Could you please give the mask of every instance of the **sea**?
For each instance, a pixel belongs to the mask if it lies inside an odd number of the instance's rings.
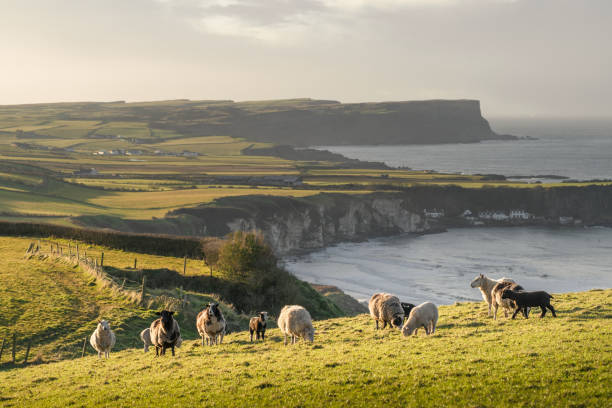
[[[382,291],[397,294],[402,301],[417,303],[430,300],[437,304],[451,304],[457,301],[481,300],[480,292],[470,287],[471,280],[481,273],[493,278],[510,277],[529,290],[546,290],[553,293],[579,291],[612,287],[612,228],[600,227],[522,227],[488,228],[459,228],[436,234],[420,235],[411,234],[370,240],[366,242],[341,244],[297,257],[285,259],[286,267],[298,277],[311,283],[335,285],[358,300],[365,301],[374,293]],[[491,123],[497,132],[534,137],[538,140],[498,141],[469,144],[390,146],[325,146],[317,147],[362,160],[382,161],[391,166],[470,174],[501,174],[507,176],[534,176],[530,180],[549,180],[550,174],[577,180],[612,179],[612,122],[589,120],[558,120],[500,119]]]

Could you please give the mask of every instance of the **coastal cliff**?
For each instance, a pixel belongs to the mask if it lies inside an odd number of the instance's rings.
[[[391,145],[414,144],[469,143],[495,139],[514,139],[514,136],[496,134],[482,116],[479,100],[430,100],[396,102],[343,104],[338,102],[332,103],[307,105],[296,108],[290,106],[242,115],[234,115],[223,129],[227,134],[253,141],[300,146],[325,145],[365,145],[382,144]]]
[[[84,226],[102,228],[110,226],[114,229],[127,232],[166,234],[189,236],[223,236],[234,230],[260,230],[277,253],[281,255],[296,251],[317,249],[336,243],[407,233],[424,233],[444,230],[448,226],[471,226],[463,215],[467,209],[474,214],[486,211],[500,211],[523,210],[533,215],[527,220],[509,220],[505,223],[486,219],[482,225],[563,225],[567,220],[578,221],[582,225],[612,225],[612,186],[541,188],[494,188],[468,189],[457,187],[427,187],[412,187],[403,192],[360,194],[319,194],[302,198],[263,196],[226,197],[197,207],[180,209],[170,212],[163,219],[149,220],[130,220],[96,216],[81,216],[74,220]],[[445,214],[441,218],[432,218],[423,211],[437,209]]]

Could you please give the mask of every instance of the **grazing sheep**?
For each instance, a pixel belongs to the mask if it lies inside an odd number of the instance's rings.
[[[491,279],[482,274],[478,274],[480,275],[473,279],[471,283],[471,287],[474,288],[478,287],[480,290],[483,298],[488,305],[488,315],[491,316],[492,300],[492,290],[495,285],[500,282],[510,282],[514,283],[515,282],[511,279],[503,277],[503,278],[497,280]]]
[[[404,319],[404,323],[408,318],[409,316],[411,311],[415,306],[414,304],[403,302],[401,302],[402,310],[403,308],[405,318]]]
[[[297,305],[287,305],[282,308],[277,324],[284,336],[284,344],[287,345],[287,335],[291,336],[291,344],[295,344],[300,337],[312,343],[314,340],[315,329],[313,328],[311,316],[307,310],[301,306]]]
[[[256,339],[259,340],[261,336],[261,339],[263,342],[265,339],[265,332],[267,324],[266,321],[267,312],[259,312],[259,316],[251,318],[249,323],[250,341],[253,342],[253,334],[256,333]]]
[[[144,353],[148,352],[149,347],[152,346],[151,338],[150,333],[150,328],[146,328],[140,333],[140,337],[144,344]],[[180,347],[182,343],[182,339],[180,336],[176,342],[175,347]]]
[[[196,325],[198,332],[202,338],[202,345],[203,347],[206,339],[206,344],[214,345],[222,343],[226,327],[226,322],[218,304],[213,302],[208,305],[206,309],[202,310],[198,315],[196,321]]]
[[[159,351],[161,348],[161,355],[165,355],[166,348],[171,348],[173,357],[175,354],[175,347],[180,338],[180,329],[178,323],[173,317],[174,312],[172,311],[163,310],[156,313],[161,317],[152,322],[150,329],[150,334],[151,344],[155,346],[156,356],[159,356]]]
[[[376,320],[376,329],[379,330],[379,322],[383,322],[383,330],[386,326],[388,322],[391,327],[401,328],[404,320],[404,310],[399,300],[396,296],[386,293],[376,293],[371,298],[368,305],[371,316]]]
[[[512,316],[512,320],[521,309],[525,318],[528,319],[528,314],[527,307],[540,307],[542,312],[540,316],[542,318],[545,316],[547,307],[552,313],[553,317],[557,317],[554,309],[550,303],[551,295],[544,291],[526,292],[521,292],[507,289],[502,292],[501,299],[511,299],[516,303],[517,307]]]
[[[496,321],[497,312],[500,305],[504,308],[504,314],[507,319],[508,315],[508,311],[514,311],[516,308],[516,303],[510,299],[501,299],[502,292],[506,289],[511,289],[517,291],[524,291],[524,288],[522,286],[512,282],[506,281],[496,283],[492,290],[492,306],[494,313],[494,318]]]
[[[103,352],[106,359],[110,357],[110,352],[116,341],[115,334],[111,331],[109,322],[103,320],[98,323],[96,330],[93,333],[90,338],[90,343],[93,348],[98,352],[98,357],[101,358]]]
[[[402,332],[404,336],[410,336],[413,332],[416,335],[420,327],[424,327],[427,335],[434,333],[438,318],[438,309],[432,302],[425,302],[412,309],[408,319],[402,328]]]

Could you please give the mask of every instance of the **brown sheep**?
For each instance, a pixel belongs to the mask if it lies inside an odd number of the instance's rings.
[[[150,327],[150,336],[152,345],[155,346],[156,356],[159,356],[159,352],[161,348],[161,355],[165,355],[166,348],[171,348],[173,357],[175,354],[175,347],[180,337],[180,329],[178,323],[173,317],[174,312],[172,311],[163,310],[157,313],[160,317],[153,322]]]
[[[266,321],[267,312],[259,312],[259,316],[251,318],[249,323],[250,341],[253,342],[253,334],[256,333],[256,339],[259,340],[261,336],[261,339],[263,342],[265,339],[265,333],[267,324]]]
[[[382,329],[386,328],[387,323],[392,327],[401,328],[404,320],[404,311],[398,297],[387,293],[376,293],[371,298],[369,302],[369,308],[371,316],[376,320],[376,329],[379,330],[379,322],[383,323]]]

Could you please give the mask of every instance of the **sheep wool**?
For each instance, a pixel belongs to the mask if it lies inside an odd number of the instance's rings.
[[[284,344],[287,345],[287,336],[291,336],[291,344],[296,343],[300,337],[310,342],[314,342],[314,337],[315,329],[313,328],[311,316],[307,310],[301,306],[297,305],[286,305],[282,309],[278,319],[278,326],[284,336]]]
[[[419,328],[424,327],[427,335],[434,333],[438,318],[438,309],[432,302],[425,302],[413,308],[408,319],[402,329],[403,336],[409,336],[413,334],[417,334]]]
[[[93,348],[98,352],[98,357],[101,358],[103,352],[106,359],[110,357],[110,352],[116,341],[115,335],[110,328],[110,324],[105,320],[103,320],[98,323],[96,330],[93,333],[90,338],[90,343]]]
[[[398,297],[387,293],[376,293],[371,298],[368,305],[371,316],[375,319],[377,330],[379,327],[379,322],[383,324],[383,330],[388,323],[392,327],[400,328],[404,319],[404,310]]]

